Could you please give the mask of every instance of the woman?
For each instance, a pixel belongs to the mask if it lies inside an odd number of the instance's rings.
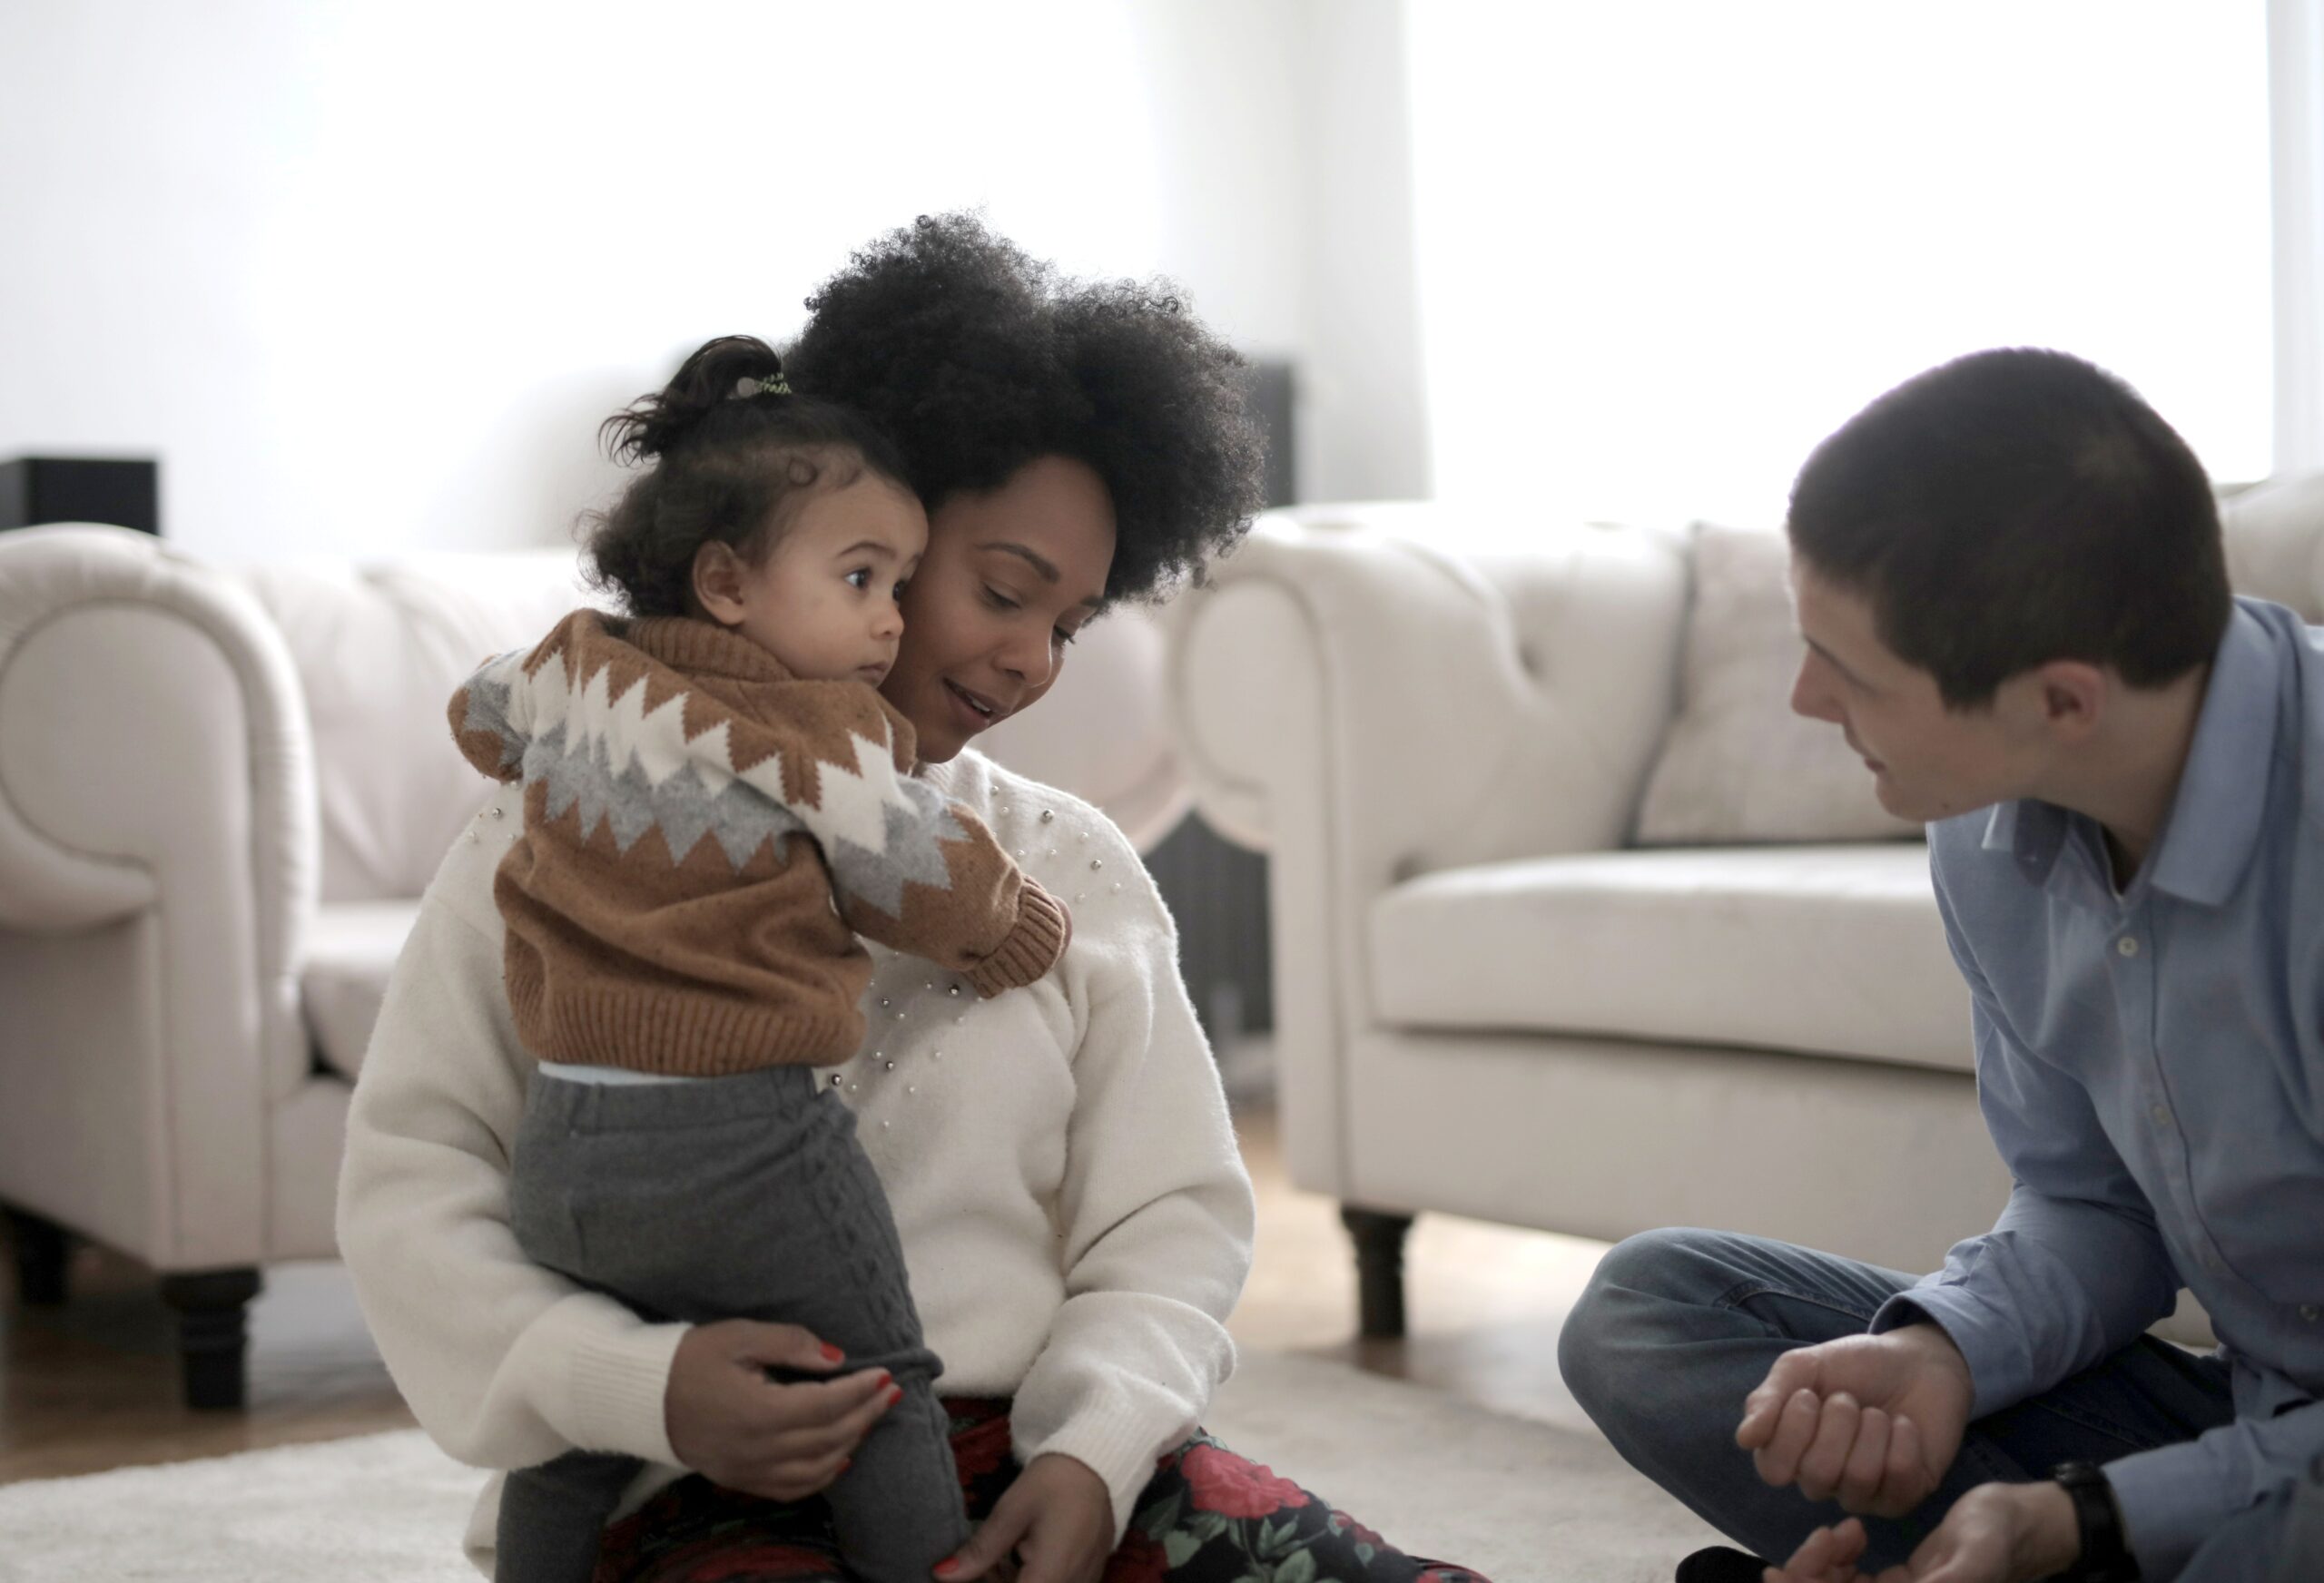
[[[929,548],[905,597],[903,647],[881,690],[916,727],[925,779],[981,817],[1034,877],[1073,904],[1074,943],[1049,978],[987,1003],[923,960],[876,950],[868,1047],[824,1077],[852,1107],[894,1214],[930,1343],[943,1359],[958,1459],[978,1533],[937,1575],[947,1583],[1015,1572],[1028,1583],[1236,1578],[1287,1566],[1317,1579],[1467,1579],[1468,1573],[1411,1559],[1315,1498],[1201,1437],[1195,1424],[1233,1361],[1224,1323],[1248,1267],[1253,1205],[1213,1067],[1177,974],[1173,929],[1133,850],[1101,814],[961,750],[984,728],[1040,701],[1080,627],[1116,601],[1158,595],[1238,538],[1257,503],[1257,445],[1238,395],[1236,358],[1170,299],[1132,285],[1063,282],[970,218],[926,220],[865,250],[822,290],[786,365],[797,388],[862,408],[896,435],[931,522]],[[600,1583],[800,1579],[838,1575],[818,1492],[892,1395],[794,1326],[658,1324],[526,1263],[507,1225],[506,1146],[521,1112],[527,1066],[503,994],[491,874],[516,820],[497,801],[438,871],[390,986],[351,1110],[339,1236],[383,1354],[422,1423],[453,1454],[486,1467],[524,1467],[576,1447],[630,1452],[652,1465],[642,1505],[608,1531]],[[490,1490],[470,1530],[480,1553],[493,1530]]]

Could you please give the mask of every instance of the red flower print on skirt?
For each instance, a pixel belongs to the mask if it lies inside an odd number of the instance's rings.
[[[1298,1485],[1275,1476],[1267,1467],[1246,1460],[1212,1444],[1201,1443],[1187,1449],[1179,1470],[1189,1487],[1193,1510],[1214,1512],[1228,1518],[1257,1518],[1307,1505],[1310,1498]]]
[[[1102,1573],[1102,1583],[1484,1583],[1473,1571],[1396,1551],[1371,1529],[1265,1467],[1240,1458],[1199,1431],[1158,1458],[1155,1476],[1138,1495],[1132,1525]],[[595,1583],[841,1583],[846,1577],[824,1501],[776,1502],[713,1487],[698,1475],[680,1479],[607,1530]],[[948,1398],[953,1442],[971,1519],[986,1517],[1019,1471],[1009,1446],[1009,1402]]]

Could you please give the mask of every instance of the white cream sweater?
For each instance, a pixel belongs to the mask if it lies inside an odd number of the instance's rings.
[[[1062,962],[1039,982],[982,1002],[954,974],[873,945],[867,1046],[833,1075],[891,1203],[928,1341],[946,1364],[939,1388],[948,1394],[1011,1396],[1016,1454],[1067,1453],[1097,1470],[1111,1491],[1118,1538],[1158,1454],[1187,1434],[1234,1364],[1225,1324],[1250,1263],[1254,1205],[1212,1059],[1181,986],[1174,925],[1131,846],[1096,810],[969,753],[924,772],[934,790],[976,811],[1029,873],[1072,908],[1077,928]],[[667,1371],[683,1327],[651,1323],[527,1262],[506,1224],[506,1170],[531,1061],[517,1041],[502,987],[502,930],[491,876],[522,815],[506,788],[440,866],[390,982],[353,1098],[339,1204],[339,1242],[390,1372],[425,1428],[455,1458],[493,1469],[529,1466],[575,1446],[629,1452],[650,1463],[628,1504],[678,1474],[663,1417]],[[481,1498],[468,1533],[469,1554],[488,1572],[498,1480]]]

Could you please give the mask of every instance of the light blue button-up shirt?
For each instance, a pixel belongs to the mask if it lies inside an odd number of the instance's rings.
[[[2016,1185],[1994,1231],[1953,1248],[1945,1269],[1884,1307],[1872,1328],[1884,1331],[1925,1312],[1959,1344],[1974,1377],[1977,1417],[2032,1396],[2132,1342],[2190,1287],[2210,1313],[2231,1364],[2236,1421],[2191,1441],[2121,1459],[2107,1467],[2144,1578],[2171,1579],[2218,1524],[2291,1480],[2324,1450],[2324,636],[2280,606],[2240,599],[2210,675],[2190,755],[2163,831],[2128,888],[2117,892],[2098,824],[2038,801],[2010,803],[1930,826],[1932,870],[1952,949],[1972,990],[1980,1106]]]

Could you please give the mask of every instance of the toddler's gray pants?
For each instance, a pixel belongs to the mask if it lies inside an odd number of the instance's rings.
[[[649,1320],[704,1322],[737,1317],[799,1325],[845,1352],[847,1370],[888,1369],[904,1396],[867,1434],[847,1470],[825,1493],[842,1558],[864,1583],[929,1583],[931,1568],[966,1541],[968,1529],[944,1413],[931,1388],[941,1363],[924,1345],[892,1217],[845,1105],[816,1086],[812,1069],[787,1065],[737,1077],[674,1084],[598,1084],[534,1076],[511,1162],[510,1223],[532,1261],[619,1299]],[[641,1464],[628,1456],[583,1450],[509,1475],[500,1506],[495,1583],[589,1583],[604,1527]]]

